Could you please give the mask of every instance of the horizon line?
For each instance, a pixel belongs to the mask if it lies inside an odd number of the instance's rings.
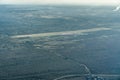
[[[60,4],[53,4],[55,3],[51,4],[53,3],[47,4],[43,3],[45,4],[41,4],[37,3],[39,4],[26,3],[0,3],[0,5],[48,5],[53,6],[51,5],[55,6],[53,5],[58,6],[56,5],[61,6],[61,5],[68,6],[118,6],[118,4],[111,4],[113,5],[109,4],[66,4],[68,3]]]

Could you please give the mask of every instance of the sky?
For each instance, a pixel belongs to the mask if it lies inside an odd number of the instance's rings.
[[[0,0],[0,3],[3,4],[70,4],[81,5],[79,4],[85,5],[83,4],[87,5],[85,4],[92,5],[116,5],[120,4],[120,1],[118,0]]]

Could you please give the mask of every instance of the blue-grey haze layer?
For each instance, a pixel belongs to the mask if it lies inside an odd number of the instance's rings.
[[[5,5],[1,5],[0,8],[0,79],[11,80],[22,80],[23,78],[27,78],[29,80],[33,78],[37,80],[51,80],[61,75],[68,74],[81,74],[86,73],[84,69],[80,67],[78,63],[82,64],[86,64],[90,69],[92,73],[97,74],[120,74],[120,22],[120,12],[115,12],[113,11],[113,7],[109,7],[85,6],[36,6],[28,5],[30,6],[20,5],[13,6]],[[108,30],[84,33],[83,35],[70,35],[43,37],[33,38],[29,38],[11,39],[10,37],[15,35],[34,34],[41,33],[71,31],[88,29],[97,28],[104,28],[109,28],[112,30]]]

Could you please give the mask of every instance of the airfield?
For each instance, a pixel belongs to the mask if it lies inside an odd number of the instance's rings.
[[[114,6],[55,6],[45,5],[41,6],[29,5],[28,6],[22,5],[13,5],[15,6],[7,5],[0,5],[0,80],[56,80],[59,78],[67,76],[82,75],[89,74],[89,70],[92,74],[92,76],[97,76],[105,78],[105,80],[120,80],[120,48],[119,50],[120,44],[120,16],[119,11],[113,11]],[[84,76],[80,77],[82,78],[76,77],[76,79],[71,79],[74,77],[69,78],[69,80],[77,80],[81,79],[84,80],[85,78]],[[81,65],[81,64],[87,65],[85,66]]]

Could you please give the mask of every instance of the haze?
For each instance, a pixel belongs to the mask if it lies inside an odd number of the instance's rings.
[[[80,5],[78,4],[83,5],[85,4],[86,6],[86,4],[89,5],[118,5],[120,2],[119,0],[0,0],[0,3],[3,4],[71,4]]]

